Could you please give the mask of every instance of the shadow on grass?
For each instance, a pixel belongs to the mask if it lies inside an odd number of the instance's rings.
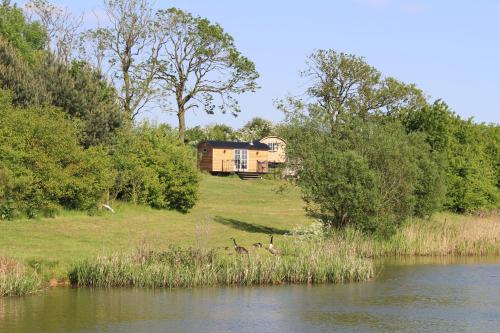
[[[280,229],[272,227],[265,226],[258,224],[245,222],[240,220],[225,218],[220,216],[216,216],[212,219],[216,222],[230,227],[236,229],[252,233],[256,233],[275,234],[283,235],[289,232],[289,230]]]

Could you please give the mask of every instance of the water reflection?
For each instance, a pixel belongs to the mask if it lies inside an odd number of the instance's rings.
[[[0,299],[0,332],[349,332],[354,331],[383,332],[431,332],[442,331],[465,332],[497,332],[500,325],[500,259],[471,259],[449,260],[427,258],[423,261],[407,260],[387,261],[377,278],[366,283],[314,286],[287,286],[256,288],[209,288],[174,290],[115,289],[103,290],[57,288],[37,296]]]

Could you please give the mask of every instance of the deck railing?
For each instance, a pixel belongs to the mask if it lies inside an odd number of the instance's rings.
[[[236,168],[236,164],[234,159],[229,159],[227,160],[222,160],[222,164],[221,169],[222,172],[249,172],[248,168],[248,166],[246,170],[241,168]],[[257,161],[257,168],[256,172],[263,173],[267,173],[269,172],[268,161]],[[251,172],[255,172],[253,169]]]

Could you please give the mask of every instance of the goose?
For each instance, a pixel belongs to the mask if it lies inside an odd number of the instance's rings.
[[[274,247],[273,244],[273,235],[269,235],[270,237],[270,243],[268,247],[268,251],[272,254],[274,255],[278,255],[279,254],[279,250]]]
[[[233,239],[234,247],[234,248],[237,253],[244,254],[248,254],[248,250],[241,246],[238,246],[236,242],[235,238],[231,238],[232,241]]]
[[[262,248],[263,246],[261,242],[256,242],[258,243],[254,243],[253,246],[255,248]]]

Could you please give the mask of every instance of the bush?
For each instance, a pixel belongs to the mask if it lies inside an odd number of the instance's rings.
[[[328,225],[339,227],[353,226],[367,232],[388,235],[393,233],[409,216],[428,216],[441,207],[444,191],[439,155],[431,153],[429,145],[425,141],[425,136],[417,133],[407,134],[401,124],[394,120],[374,118],[370,120],[346,119],[334,133],[321,122],[313,117],[307,118],[299,116],[290,121],[291,127],[286,132],[288,140],[287,153],[291,160],[300,161],[301,169],[298,184],[302,189],[308,211]]]
[[[94,208],[112,183],[114,178],[104,150],[97,148],[85,150],[79,145],[75,124],[61,111],[47,107],[14,108],[10,107],[0,110],[0,176],[0,209],[4,218],[11,218],[18,214],[24,214],[31,218],[38,215],[53,216],[60,206],[76,209],[89,210]]]
[[[113,164],[118,173],[113,190],[114,197],[123,199],[138,204],[146,204],[152,207],[174,209],[185,212],[192,208],[196,202],[199,179],[192,151],[188,148],[178,144],[176,134],[167,126],[155,126],[145,123],[129,131],[122,132],[111,152]]]

